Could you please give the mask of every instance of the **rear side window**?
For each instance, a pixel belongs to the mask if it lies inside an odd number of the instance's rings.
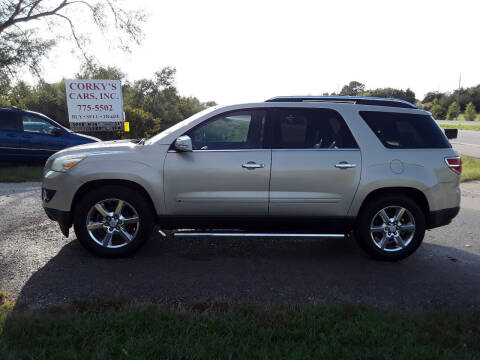
[[[273,118],[273,136],[272,147],[278,149],[328,149],[359,148],[351,133],[340,114],[333,110],[327,109],[297,109],[276,109]]]
[[[386,148],[399,149],[436,148],[450,148],[451,146],[446,137],[441,130],[436,124],[434,119],[428,115],[387,112],[361,111],[360,115],[383,144]]]
[[[17,121],[17,117],[15,112],[11,111],[0,111],[0,131],[18,131]]]

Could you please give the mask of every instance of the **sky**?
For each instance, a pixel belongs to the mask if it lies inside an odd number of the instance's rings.
[[[480,4],[479,0],[435,1],[426,0],[380,1],[372,0],[354,1],[342,0],[330,1],[316,0],[277,1],[158,0],[128,0],[128,6],[142,8],[150,15],[144,26],[145,38],[140,46],[133,46],[130,55],[119,51],[103,37],[97,34],[90,45],[101,64],[117,66],[126,73],[129,80],[152,77],[155,71],[165,66],[174,66],[177,70],[176,85],[182,95],[195,96],[202,101],[215,101],[220,104],[227,104],[262,101],[277,95],[320,95],[325,92],[338,92],[344,84],[354,80],[364,83],[368,89],[382,87],[411,88],[420,100],[427,91],[452,91],[458,87],[460,74],[463,88],[480,84],[480,54],[479,27]],[[44,75],[47,81],[57,81],[62,78],[72,78],[78,70],[80,62],[70,51],[71,44],[61,43],[44,63]]]

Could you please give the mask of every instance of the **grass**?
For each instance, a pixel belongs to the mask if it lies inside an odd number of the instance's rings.
[[[473,158],[465,155],[461,155],[462,161],[462,171],[461,180],[462,182],[480,179],[480,159]]]
[[[446,129],[450,129],[469,130],[474,130],[479,131],[480,129],[480,125],[475,125],[449,124],[439,124],[440,127]]]
[[[34,165],[13,165],[10,163],[0,163],[0,182],[17,182],[42,181],[42,174],[43,166],[38,164]]]
[[[412,311],[408,312],[379,310],[363,306],[261,306],[234,304],[226,302],[208,302],[177,306],[138,304],[111,301],[74,303],[68,306],[32,311],[13,310],[7,306],[1,307],[0,328],[0,352],[2,360],[19,359],[222,359],[307,359],[311,358],[334,359],[354,359],[363,358],[386,359],[480,359],[480,309],[440,311]]]
[[[460,114],[458,117],[458,121],[468,121],[467,118],[466,120],[464,114]],[[477,113],[475,116],[474,122],[475,121],[480,121],[480,114]]]

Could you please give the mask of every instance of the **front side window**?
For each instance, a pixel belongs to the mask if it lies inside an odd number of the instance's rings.
[[[252,110],[250,111],[244,111],[232,112],[218,116],[195,128],[187,133],[192,139],[193,150],[218,150],[241,149],[258,149],[262,148],[263,136],[266,114],[264,110]]]
[[[334,149],[359,148],[345,122],[338,112],[328,109],[277,109],[274,116],[273,137],[273,142],[272,147],[278,149]]]
[[[375,111],[361,111],[360,114],[367,124],[383,144],[386,148],[399,149],[432,148],[447,148],[451,147],[447,139],[441,130],[435,123],[432,117],[428,115],[404,113],[383,112]]]
[[[23,114],[22,117],[23,128],[24,132],[33,133],[39,134],[52,135],[56,127],[47,121],[39,117],[33,115],[27,114]]]
[[[17,120],[16,113],[12,111],[0,111],[0,131],[18,131]]]

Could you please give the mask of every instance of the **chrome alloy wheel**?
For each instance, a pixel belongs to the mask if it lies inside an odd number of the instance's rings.
[[[127,202],[119,199],[107,199],[99,202],[92,206],[87,214],[86,227],[91,238],[98,244],[107,248],[119,248],[129,244],[135,237],[139,230],[140,222],[138,214],[134,207]]]
[[[415,223],[414,218],[410,211],[400,206],[389,206],[379,211],[373,218],[370,227],[371,238],[375,245],[383,251],[392,252],[400,251],[409,245],[413,239],[415,232]]]

